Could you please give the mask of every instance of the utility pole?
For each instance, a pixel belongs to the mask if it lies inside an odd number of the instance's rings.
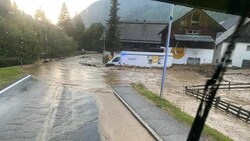
[[[167,62],[168,53],[170,41],[171,32],[173,17],[174,6],[172,3],[171,9],[169,21],[168,27],[167,42],[165,45],[166,45],[165,53],[164,64],[163,72],[162,77],[161,87],[160,96],[162,98],[164,88],[165,78],[166,76]]]

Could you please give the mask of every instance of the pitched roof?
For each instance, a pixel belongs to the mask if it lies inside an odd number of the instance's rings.
[[[210,10],[215,11],[222,12],[235,15],[240,15],[245,11],[241,9],[247,8],[249,7],[250,3],[250,1],[248,0],[206,0],[202,1],[192,0],[155,0],[158,1],[167,3],[171,3],[177,5],[181,5],[190,7],[194,7],[197,8]],[[248,11],[247,16],[250,17],[250,15],[249,11]],[[248,10],[250,9],[246,9]]]
[[[204,13],[205,17],[206,16],[216,24],[219,30],[218,31],[218,32],[223,31],[224,33],[225,29],[225,28],[216,21],[210,16],[206,13],[206,11],[200,9],[196,9],[194,8],[190,10],[185,13],[182,13],[182,16],[178,15],[181,16],[177,19],[173,20],[173,24],[174,24],[179,21],[180,21],[186,17],[187,15],[191,15],[192,13],[196,11],[200,11]],[[163,32],[167,32],[168,30],[168,26],[166,26],[163,30],[158,33],[158,34],[162,34]]]
[[[133,42],[133,41],[138,42],[141,41],[139,42],[151,43],[149,42],[161,43],[161,38],[157,35],[167,24],[168,23],[154,22],[146,22],[148,21],[142,22],[132,22],[126,21],[128,22],[121,22],[119,26],[120,26],[121,33],[120,36],[121,41],[128,41]]]
[[[244,27],[241,28],[241,32],[239,34],[239,38],[238,36],[235,40],[235,42],[243,42],[250,43],[250,22],[248,21],[249,22],[242,26]],[[233,36],[232,34],[226,41],[231,41],[232,40],[232,36]]]
[[[232,18],[230,18],[219,23],[226,29],[229,29],[230,28],[234,25],[240,21],[240,16],[236,16]]]
[[[232,35],[235,31],[240,21],[240,17],[239,16],[235,16],[235,17],[228,19],[220,23],[223,27],[227,29],[227,31],[218,33],[216,39],[215,44],[216,46],[220,44],[225,41],[229,41],[230,40]],[[250,25],[246,25],[250,22],[250,18],[246,18],[245,23],[244,21],[243,28],[242,32],[241,34],[240,32],[240,37],[235,41],[249,42],[250,35],[247,35],[247,32],[250,32],[250,31],[245,30],[244,27],[248,26]],[[241,35],[242,34],[243,32],[243,35]]]
[[[216,46],[222,42],[226,39],[233,34],[239,22],[240,18],[239,16],[236,16],[234,17],[221,22],[220,23],[226,30],[225,32],[221,32],[217,33],[215,44],[215,46]]]

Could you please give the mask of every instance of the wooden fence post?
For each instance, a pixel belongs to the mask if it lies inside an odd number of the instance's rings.
[[[199,92],[199,88],[197,91],[197,95],[196,96],[198,100]]]
[[[230,106],[229,103],[227,103],[226,112],[228,112]]]
[[[220,100],[220,96],[218,96],[217,98],[216,96],[215,103],[215,108],[219,108],[218,107]]]
[[[237,113],[237,117],[240,117],[240,112],[241,114],[242,107],[240,107]]]

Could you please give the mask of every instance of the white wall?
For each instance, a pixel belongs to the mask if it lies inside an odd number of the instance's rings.
[[[211,64],[213,60],[213,58],[214,50],[212,49],[197,49],[189,48],[185,48],[184,53],[185,51],[185,55],[182,58],[178,59],[173,58],[173,64],[187,64],[187,61],[189,57],[196,58],[200,58],[200,64]]]
[[[228,66],[231,67],[233,66],[238,67],[242,67],[242,64],[243,60],[250,60],[250,51],[246,51],[248,45],[249,47],[250,45],[250,43],[236,43],[235,48],[232,55],[231,56],[232,64]],[[220,59],[221,61],[222,56],[224,53],[229,43],[228,42],[224,42],[222,45],[221,50]]]

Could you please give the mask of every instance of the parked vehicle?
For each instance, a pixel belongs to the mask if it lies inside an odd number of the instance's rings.
[[[163,67],[164,65],[164,63],[165,53],[151,52],[143,52],[127,51],[123,51],[118,55],[116,56],[111,60],[107,62],[106,67],[111,66],[120,66],[118,65],[126,66],[130,66],[147,67]],[[170,53],[168,54],[167,63],[167,67],[171,67],[172,65],[173,56],[172,53]]]

